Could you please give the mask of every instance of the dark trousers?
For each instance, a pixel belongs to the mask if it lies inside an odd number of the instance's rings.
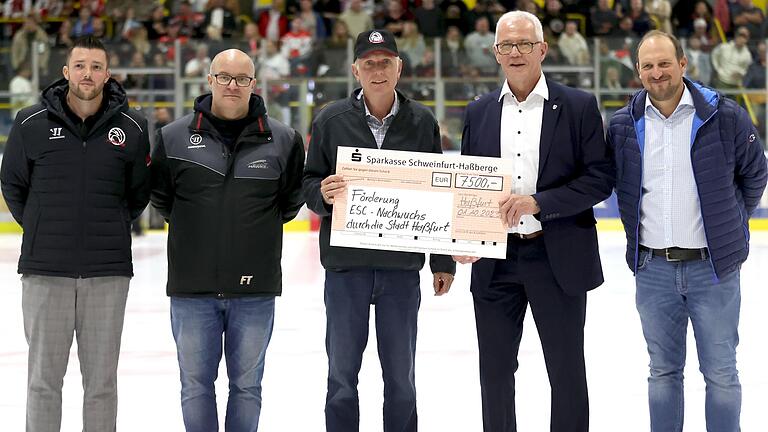
[[[375,322],[379,356],[384,384],[383,431],[388,432],[415,432],[417,428],[415,377],[415,357],[418,309],[420,304],[419,271],[381,270],[364,269],[340,272],[326,271],[325,300],[327,323],[326,346],[329,362],[328,389],[325,410],[327,432],[357,432],[359,428],[359,403],[357,387],[362,358],[368,340],[370,307],[375,306]]]
[[[515,372],[518,367],[517,356],[523,330],[523,323],[527,305],[530,304],[543,349],[551,390],[551,432],[588,432],[588,399],[583,348],[586,301],[586,294],[575,296],[566,295],[556,282],[547,258],[543,236],[530,240],[520,240],[509,236],[507,259],[498,261],[489,288],[473,292],[480,358],[480,375],[484,432],[513,432],[517,430],[515,408]]]

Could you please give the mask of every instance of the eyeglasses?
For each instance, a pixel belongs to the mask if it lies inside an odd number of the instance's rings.
[[[497,52],[502,55],[510,55],[515,47],[520,54],[530,54],[533,50],[534,45],[541,43],[540,41],[538,42],[523,42],[517,43],[505,42],[495,45]]]
[[[234,77],[230,75],[226,74],[214,74],[213,76],[215,79],[216,83],[222,86],[229,86],[233,79],[238,87],[245,87],[249,86],[254,78],[247,76],[240,76]]]

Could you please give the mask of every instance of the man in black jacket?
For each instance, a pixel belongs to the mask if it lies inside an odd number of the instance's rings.
[[[152,203],[169,223],[167,293],[171,298],[171,324],[176,343],[182,383],[181,396],[183,417],[187,431],[217,431],[218,423],[214,383],[222,353],[222,333],[230,387],[226,418],[226,431],[253,431],[257,429],[261,405],[261,381],[266,350],[273,328],[275,297],[281,294],[281,259],[283,224],[293,219],[303,204],[301,178],[304,161],[303,141],[296,131],[267,116],[263,99],[253,93],[255,67],[249,56],[240,50],[230,49],[218,54],[212,62],[208,80],[212,93],[196,98],[194,112],[171,123],[159,131],[153,156],[152,177]]]
[[[376,331],[384,382],[384,431],[416,432],[417,424],[415,380],[415,357],[417,318],[420,301],[420,272],[425,260],[424,254],[334,247],[329,244],[333,204],[336,196],[346,192],[346,181],[335,172],[338,145],[396,150],[441,153],[441,140],[437,122],[427,108],[407,98],[394,90],[403,67],[393,35],[383,29],[358,34],[352,71],[362,88],[355,91],[349,99],[337,101],[324,108],[313,122],[312,135],[304,176],[304,189],[308,207],[322,217],[320,233],[320,249],[321,261],[326,270],[325,299],[327,322],[326,347],[329,360],[328,392],[325,409],[327,430],[349,432],[359,429],[359,413],[357,383],[363,353],[367,342],[370,304],[376,307]],[[455,272],[455,263],[447,256],[431,255],[430,263],[434,276],[433,284],[436,296],[448,292]]]
[[[142,212],[149,200],[149,145],[146,120],[134,110],[129,110],[125,91],[110,77],[107,52],[97,39],[87,37],[76,41],[68,54],[62,78],[43,91],[41,103],[24,109],[18,114],[8,139],[0,173],[2,191],[11,213],[24,230],[22,247],[18,270],[22,274],[24,327],[29,349],[27,405],[27,431],[59,431],[61,421],[61,391],[74,331],[76,335],[84,387],[83,430],[115,430],[117,406],[116,373],[129,280],[132,274],[130,222]]]

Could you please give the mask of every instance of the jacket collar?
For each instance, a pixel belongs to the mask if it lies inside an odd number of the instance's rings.
[[[684,86],[683,94],[679,102],[672,115],[678,110],[678,108],[687,106],[695,108],[693,103],[693,99],[690,91],[687,86]],[[653,111],[659,115],[662,115],[656,106],[652,102],[648,96],[646,96],[645,106],[644,113],[647,114],[649,109]]]
[[[548,91],[547,97],[544,101],[543,106],[542,121],[539,150],[539,177],[541,177],[554,141],[556,132],[559,130],[558,125],[560,114],[565,109],[565,104],[561,103],[562,92],[561,87],[551,81],[547,80],[546,84]]]
[[[720,95],[715,91],[707,87],[683,77],[683,81],[690,93],[692,98],[697,117],[701,119],[707,119],[716,111],[720,100]],[[635,122],[644,117],[647,92],[644,88],[633,95],[629,105],[631,117]]]
[[[129,108],[126,93],[120,84],[111,77],[104,86],[103,93],[107,105],[103,114],[91,130],[94,131],[111,118],[121,112],[127,112]],[[67,124],[74,131],[78,130],[71,121],[65,111],[62,102],[66,93],[69,89],[68,81],[63,77],[48,86],[42,93],[41,101],[44,107],[51,113],[58,117]]]
[[[542,72],[539,79],[531,92],[528,96],[537,96],[544,100],[549,100],[549,88],[543,72]],[[516,100],[509,85],[507,80],[505,79],[498,98],[499,103],[503,101],[503,97],[509,94]],[[529,99],[527,97],[526,101]]]
[[[555,82],[545,78],[536,85],[547,89],[547,98],[544,99],[539,148],[539,176],[541,176],[554,141],[561,112],[565,108],[561,102],[564,97],[562,87]],[[481,132],[488,139],[483,141],[483,147],[486,151],[485,156],[500,157],[500,137],[501,115],[503,102],[502,95],[502,88],[497,88],[488,95],[485,104],[483,117],[492,120],[484,123],[485,127]]]
[[[364,116],[366,115],[367,111],[364,101],[361,95],[362,93],[362,88],[356,88],[352,93],[349,100],[352,106],[357,110]],[[399,90],[395,89],[397,100],[398,108],[397,113],[401,112],[409,104],[410,100],[402,93]]]
[[[194,102],[195,110],[188,128],[197,132],[205,132],[219,135],[209,118],[212,102],[212,94],[207,93],[197,97]],[[258,133],[271,133],[263,100],[259,95],[251,94],[251,98],[249,104],[249,110],[248,117],[253,117],[253,122],[244,129],[242,136],[246,136]]]

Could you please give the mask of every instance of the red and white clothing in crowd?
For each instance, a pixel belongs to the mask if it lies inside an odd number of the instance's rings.
[[[260,35],[264,38],[274,41],[279,41],[288,31],[288,21],[284,14],[279,11],[272,9],[262,11],[257,20]]]
[[[28,14],[32,12],[32,0],[7,0],[3,6],[3,16],[6,18],[23,18]]]
[[[311,50],[313,40],[312,35],[307,31],[302,29],[297,31],[292,30],[283,36],[281,40],[281,50],[284,56],[290,59],[304,56],[309,54]]]

